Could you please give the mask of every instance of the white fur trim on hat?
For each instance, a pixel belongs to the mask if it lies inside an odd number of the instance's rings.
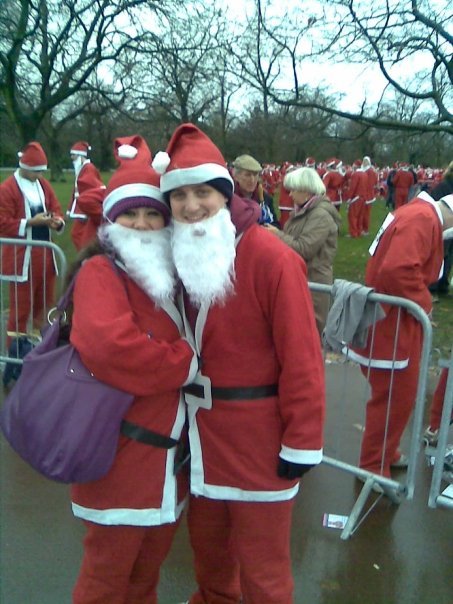
[[[152,167],[160,174],[164,174],[170,163],[170,157],[167,152],[159,151],[155,156],[152,162]]]
[[[217,178],[222,178],[230,182],[234,186],[233,180],[227,168],[215,163],[206,163],[194,167],[177,169],[171,170],[162,174],[160,183],[162,192],[168,192],[182,186],[204,183]]]
[[[17,153],[19,160],[19,167],[26,170],[31,171],[46,171],[47,169],[47,164],[31,166],[24,163],[24,162],[20,161],[20,158],[24,155],[22,151],[20,151]]]
[[[159,188],[143,183],[131,183],[116,188],[107,195],[103,202],[103,212],[104,216],[108,215],[113,206],[121,200],[133,197],[149,197],[161,202],[164,202],[163,196]]]

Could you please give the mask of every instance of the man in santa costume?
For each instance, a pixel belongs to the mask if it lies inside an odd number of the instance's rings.
[[[335,158],[333,158],[326,161],[326,166],[327,170],[322,177],[326,190],[326,194],[334,206],[339,210],[342,202],[341,197],[341,190],[344,179],[344,173],[341,172],[342,165],[342,161]]]
[[[183,124],[176,129],[162,158],[156,157],[155,168],[162,172],[161,189],[170,202],[173,216],[173,259],[183,286],[180,298],[186,329],[200,357],[200,371],[194,384],[184,389],[188,409],[191,456],[191,494],[188,519],[198,590],[190,600],[191,604],[207,603],[288,604],[294,601],[290,554],[291,515],[301,476],[322,459],[325,389],[322,357],[306,275],[305,263],[292,249],[256,222],[258,209],[233,194],[233,183],[221,153],[209,138],[193,124]]]
[[[353,162],[352,167],[353,171],[350,177],[349,186],[346,196],[348,207],[348,236],[354,238],[360,237],[364,231],[363,224],[364,209],[369,190],[369,183],[367,174],[361,167],[363,162],[359,159]]]
[[[84,521],[86,532],[81,568],[73,593],[73,604],[156,604],[160,568],[167,555],[177,528],[188,490],[187,475],[180,468],[183,461],[186,410],[179,388],[195,376],[199,361],[192,347],[181,335],[183,324],[173,299],[176,284],[170,248],[169,209],[159,189],[159,176],[151,167],[151,153],[142,136],[116,138],[114,152],[120,166],[110,179],[103,207],[104,223],[99,230],[99,238],[82,251],[73,270],[77,272],[73,301],[71,340],[86,366],[99,380],[133,394],[135,398],[123,421],[115,460],[108,474],[99,480],[71,486],[73,514]]]
[[[101,222],[102,216],[102,202],[105,195],[105,186],[97,169],[88,157],[91,147],[86,141],[78,141],[71,146],[70,155],[74,167],[75,177],[75,185],[72,193],[72,197],[66,215],[74,221],[71,232],[71,238],[77,252],[94,238],[97,229]]]
[[[363,209],[362,235],[369,235],[370,222],[371,208],[376,199],[378,180],[378,176],[376,171],[373,167],[369,156],[364,156],[362,160],[361,168],[366,175],[368,180],[368,188]]]
[[[408,202],[409,192],[410,188],[415,184],[415,179],[408,163],[400,162],[395,174],[392,180],[392,184],[394,188],[394,201],[395,209],[397,209]]]
[[[408,463],[399,448],[400,440],[413,408],[416,396],[422,340],[422,325],[407,311],[395,306],[386,307],[386,317],[376,324],[374,334],[370,332],[365,349],[348,350],[349,358],[361,364],[362,372],[368,379],[371,389],[371,397],[367,403],[365,431],[363,436],[359,467],[390,478],[392,467],[404,467]],[[432,310],[432,299],[428,287],[439,275],[443,259],[443,232],[453,227],[453,194],[436,202],[427,192],[422,192],[414,200],[388,215],[370,248],[371,257],[367,263],[365,283],[380,293],[406,298],[418,304],[429,315]]]
[[[50,184],[41,174],[47,169],[47,157],[39,142],[29,142],[19,154],[19,168],[0,185],[0,237],[23,239],[23,241],[51,241],[51,231],[61,232],[65,225],[59,202]],[[31,315],[34,330],[39,329],[43,321],[44,312],[53,305],[55,280],[57,267],[53,253],[48,248],[7,245],[2,245],[2,269],[1,280],[10,281],[9,296],[9,314],[7,328],[8,332],[22,333],[27,331],[27,323]]]

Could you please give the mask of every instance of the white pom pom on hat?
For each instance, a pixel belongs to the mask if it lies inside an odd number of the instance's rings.
[[[114,222],[119,215],[129,209],[139,207],[152,207],[157,209],[163,216],[167,225],[170,218],[170,210],[164,199],[160,189],[160,175],[151,167],[151,152],[145,140],[139,135],[133,135],[128,137],[117,138],[114,143],[114,153],[120,165],[111,177],[106,190],[106,195],[103,202],[103,214],[109,221]]]
[[[118,158],[127,159],[132,159],[136,157],[138,153],[138,151],[137,147],[135,147],[129,144],[123,144],[119,146],[117,150],[117,154]]]
[[[170,164],[170,157],[167,152],[159,151],[155,156],[152,163],[152,167],[160,174],[164,174]]]

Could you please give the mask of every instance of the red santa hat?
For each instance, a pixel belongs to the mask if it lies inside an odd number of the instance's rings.
[[[362,160],[358,159],[357,159],[353,162],[352,166],[355,168],[360,168],[362,165]]]
[[[316,161],[314,157],[307,157],[305,161],[305,166],[308,167],[315,167],[316,165]]]
[[[114,146],[114,154],[120,165],[111,177],[106,190],[106,195],[103,202],[103,213],[105,218],[112,222],[122,213],[129,209],[139,207],[153,207],[163,215],[167,225],[170,218],[170,210],[164,199],[160,189],[159,174],[152,168],[151,163],[152,158],[150,150],[145,140],[139,134],[115,139]]]
[[[91,151],[91,147],[88,142],[82,141],[78,141],[73,144],[70,150],[70,155],[77,155],[81,156],[86,157],[88,156],[88,152]]]
[[[192,123],[186,123],[179,126],[174,132],[168,144],[166,151],[157,153],[152,166],[162,175],[160,183],[161,191],[166,194],[179,187],[206,183],[212,186],[231,200],[234,184],[225,160],[221,152],[208,136]]]
[[[326,167],[331,168],[335,168],[336,165],[338,160],[335,158],[328,158],[325,163]]]
[[[43,171],[47,170],[47,157],[42,147],[39,142],[30,142],[24,147],[22,151],[18,152],[19,162],[19,167],[31,171]]]

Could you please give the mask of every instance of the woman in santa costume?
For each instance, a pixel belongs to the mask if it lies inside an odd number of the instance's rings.
[[[47,158],[41,145],[37,142],[29,142],[19,154],[19,168],[0,185],[0,237],[21,239],[25,241],[51,241],[51,231],[61,232],[65,226],[60,205],[50,183],[41,175],[47,168]],[[7,327],[8,332],[20,333],[27,331],[27,322],[32,316],[33,328],[37,329],[41,327],[44,312],[53,305],[56,270],[54,254],[46,248],[8,245],[2,245],[1,279],[11,282],[9,290],[9,315]]]
[[[304,262],[293,250],[257,223],[255,207],[233,194],[233,182],[220,151],[207,136],[192,124],[182,124],[173,134],[165,153],[156,158],[154,165],[162,173],[161,189],[170,201],[173,218],[172,250],[176,269],[184,287],[179,298],[187,332],[200,357],[200,370],[193,384],[183,389],[188,407],[191,456],[188,524],[194,556],[198,590],[190,599],[191,604],[207,603],[212,604],[289,604],[294,601],[290,554],[291,515],[301,476],[322,460],[325,393],[323,363]]]
[[[371,387],[371,397],[367,403],[365,429],[361,445],[360,468],[391,478],[391,469],[407,466],[407,461],[399,449],[401,437],[407,424],[416,399],[422,341],[422,325],[410,312],[395,306],[386,307],[386,317],[376,323],[374,334],[370,332],[366,348],[349,350],[348,355],[351,360],[358,362]],[[366,285],[373,288],[379,293],[406,298],[416,303],[429,315],[432,311],[432,298],[427,286],[439,275],[443,258],[442,232],[453,226],[453,194],[437,202],[425,191],[409,203],[388,215],[370,248],[371,257],[367,264],[365,280]]]
[[[97,229],[101,223],[102,215],[102,202],[105,195],[105,186],[97,169],[88,157],[91,147],[86,141],[78,141],[71,146],[70,155],[74,167],[75,177],[75,184],[67,213],[68,217],[74,221],[71,232],[71,238],[77,252],[95,238]]]
[[[115,461],[109,473],[101,480],[72,486],[72,507],[74,515],[84,520],[86,527],[82,565],[73,594],[73,604],[155,604],[160,567],[168,553],[179,521],[187,491],[187,477],[180,469],[184,447],[185,406],[179,388],[192,380],[198,366],[197,358],[191,345],[181,337],[182,320],[172,300],[175,282],[170,250],[169,210],[159,190],[159,176],[151,167],[151,154],[144,140],[138,136],[116,139],[114,152],[121,164],[110,180],[103,206],[105,224],[100,227],[97,241],[86,248],[79,258],[75,288],[71,340],[86,366],[102,381],[135,395],[135,400],[124,418]]]

